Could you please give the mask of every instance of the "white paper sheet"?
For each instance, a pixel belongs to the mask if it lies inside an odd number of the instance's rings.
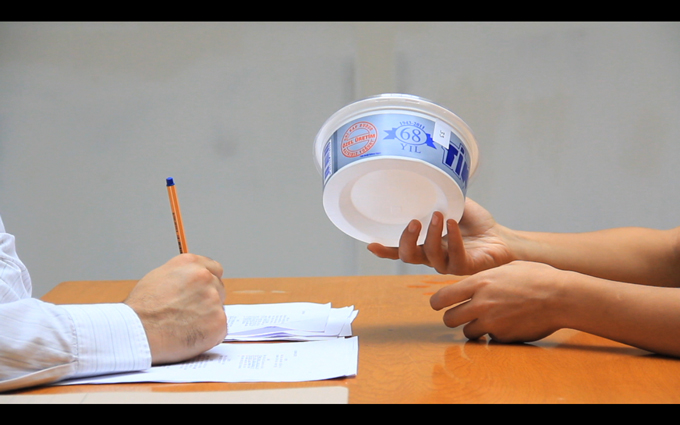
[[[228,305],[224,307],[228,320],[228,334],[224,341],[309,340],[320,340],[326,338],[348,337],[352,335],[351,324],[356,317],[358,312],[354,310],[354,306],[339,308],[331,308],[331,304],[322,304],[300,302],[296,303],[237,305]]]
[[[230,391],[166,392],[127,391],[53,394],[20,395],[0,395],[0,405],[7,404],[151,404],[295,404],[347,404],[349,399],[349,392],[347,388],[342,386],[336,386],[317,387]]]
[[[242,334],[260,330],[264,328],[276,328],[315,331],[324,331],[331,308],[331,304],[322,304],[298,302],[296,303],[280,303],[266,304],[226,305],[224,309],[227,315],[229,332],[233,334]]]
[[[139,372],[117,374],[63,381],[58,385],[128,383],[139,382],[294,382],[319,380],[356,375],[358,362],[358,337],[334,338],[322,341],[267,343],[224,343],[191,360],[174,365],[158,366]]]

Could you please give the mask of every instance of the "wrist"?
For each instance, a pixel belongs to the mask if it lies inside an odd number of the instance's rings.
[[[556,274],[554,281],[555,292],[551,300],[551,308],[554,314],[554,319],[558,328],[580,329],[582,310],[587,300],[583,298],[583,293],[581,286],[585,283],[581,281],[585,276],[576,272],[554,269]]]
[[[501,240],[505,241],[509,258],[509,262],[516,261],[534,261],[531,253],[535,244],[530,237],[531,233],[527,232],[519,231],[508,228],[497,223],[495,229]]]
[[[593,333],[597,328],[597,324],[602,322],[608,314],[608,304],[612,296],[611,290],[614,282],[573,271],[558,270],[560,278],[556,280],[558,290],[554,306],[561,328],[566,328]]]

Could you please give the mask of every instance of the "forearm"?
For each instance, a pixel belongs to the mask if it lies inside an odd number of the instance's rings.
[[[606,280],[570,272],[566,272],[561,298],[560,296],[555,308],[560,319],[560,327],[575,329],[617,341],[656,353],[680,357],[680,317],[677,313],[680,302],[680,289],[637,285]]]
[[[630,227],[583,233],[573,233],[569,234],[513,231],[506,229],[508,244],[517,260],[522,260],[546,263],[559,269],[573,271],[610,280],[658,286],[680,286],[680,228],[669,230],[659,230]]]

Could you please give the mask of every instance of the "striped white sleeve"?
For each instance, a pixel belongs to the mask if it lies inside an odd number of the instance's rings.
[[[111,304],[56,305],[30,298],[0,305],[0,391],[4,391],[54,382],[68,378],[145,369],[151,366],[151,356],[145,332],[138,317],[131,308],[122,303]]]
[[[111,304],[55,305],[30,298],[31,284],[27,270],[16,255],[13,236],[6,233],[0,219],[0,391],[4,391],[53,382],[67,378],[145,369],[151,366],[151,355],[143,325],[133,310],[123,303]]]
[[[73,377],[96,375],[114,372],[140,370],[151,367],[151,355],[145,331],[141,322],[136,313],[128,305],[121,303],[113,304],[95,304],[67,305],[62,307],[73,320],[77,343],[77,359]]]

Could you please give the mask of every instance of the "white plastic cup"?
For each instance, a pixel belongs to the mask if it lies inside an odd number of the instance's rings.
[[[401,234],[412,218],[428,224],[433,211],[440,211],[446,219],[452,218],[459,221],[463,213],[468,182],[476,170],[479,156],[476,141],[469,127],[456,115],[435,103],[416,96],[403,94],[382,94],[349,104],[332,115],[323,125],[315,138],[314,147],[315,162],[323,181],[323,207],[331,222],[349,236],[366,243],[376,242],[388,246],[398,246]],[[424,225],[417,243],[423,243],[427,226]]]

